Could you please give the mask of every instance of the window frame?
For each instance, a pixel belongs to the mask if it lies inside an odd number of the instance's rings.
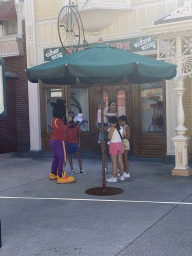
[[[5,65],[4,60],[0,58],[0,65],[2,68],[2,76],[3,90],[3,94],[4,106],[4,110],[1,114],[0,112],[0,119],[1,119],[7,116],[7,106],[6,91],[6,87],[5,72]]]
[[[166,122],[166,84],[164,79],[163,81],[161,81],[163,84],[163,96],[164,100],[163,105],[163,121],[164,123],[163,132],[159,133],[143,133],[142,130],[142,124],[141,117],[142,119],[141,106],[141,84],[138,84],[136,87],[135,85],[134,100],[135,104],[133,110],[135,113],[139,113],[135,116],[133,116],[134,121],[136,125],[135,130],[135,136],[148,137],[162,137],[166,136],[166,131],[167,127]],[[160,81],[156,82],[153,83],[159,83]]]
[[[119,87],[117,91],[116,92],[116,99],[117,113],[119,114],[118,98],[118,96],[119,91],[124,91],[125,99],[125,108],[124,106],[125,110],[125,116],[127,116],[127,103],[126,105],[127,99],[127,94],[125,88],[120,87],[120,89]]]

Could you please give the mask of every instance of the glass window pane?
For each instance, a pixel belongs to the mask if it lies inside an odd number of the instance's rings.
[[[125,96],[125,91],[123,90],[119,90],[117,94],[117,104],[118,114],[119,116],[124,115],[126,115],[126,111]]]
[[[54,98],[56,99],[61,98],[62,100],[62,89],[48,89],[50,90],[46,90],[46,103],[47,101],[46,112],[47,128],[47,133],[52,132],[51,123],[51,121],[53,117],[53,108],[50,104],[50,101],[54,99]]]
[[[108,92],[107,91],[103,91],[103,101],[104,101],[106,105],[105,106],[105,110],[107,113],[108,109],[108,105],[109,101],[108,96]]]
[[[142,132],[145,133],[162,133],[163,131],[163,100],[164,102],[163,95],[163,85],[162,81],[157,83],[141,84],[141,104],[142,124]]]
[[[71,109],[74,113],[75,118],[78,114],[79,113],[83,113],[83,121],[80,126],[81,130],[84,131],[89,131],[89,104],[88,93],[88,89],[81,89],[71,88]]]

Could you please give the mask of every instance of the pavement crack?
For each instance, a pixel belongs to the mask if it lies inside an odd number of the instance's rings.
[[[27,183],[14,187],[4,190],[0,191],[0,193],[6,192],[11,190],[14,189],[28,185],[39,181],[41,180],[48,179],[46,178],[48,177],[44,178],[33,181]]]
[[[138,236],[130,243],[121,250],[116,254],[113,256],[117,256],[120,255],[121,251],[122,252],[137,240],[144,234],[147,232],[158,223],[165,217],[179,206],[181,205],[179,204],[176,205],[165,214],[158,220],[143,232]],[[189,198],[191,195],[192,197],[192,193],[189,195],[180,202],[183,202]]]

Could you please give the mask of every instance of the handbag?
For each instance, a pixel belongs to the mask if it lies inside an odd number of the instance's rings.
[[[130,148],[130,144],[128,139],[122,139],[123,145],[125,150],[129,150]]]

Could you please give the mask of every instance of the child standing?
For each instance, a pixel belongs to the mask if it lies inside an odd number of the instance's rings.
[[[67,147],[68,152],[69,162],[71,170],[71,174],[73,175],[75,174],[73,168],[72,158],[72,154],[75,152],[76,155],[78,160],[80,170],[80,174],[82,174],[86,175],[86,174],[82,169],[82,161],[80,156],[79,147],[79,130],[80,132],[79,122],[76,123],[72,120],[74,120],[74,113],[73,111],[69,111],[68,114],[72,119],[71,125],[68,129],[69,138],[68,141],[68,149]]]
[[[130,178],[129,167],[128,155],[128,151],[130,148],[129,142],[130,136],[130,130],[128,124],[127,119],[125,115],[121,115],[123,116],[120,116],[118,120],[119,120],[119,125],[123,127],[123,144],[124,148],[123,159],[125,171],[123,175],[124,178]]]
[[[123,130],[123,128],[119,126],[118,120],[116,117],[112,117],[110,121],[110,127],[111,125],[109,132],[108,137],[110,141],[109,152],[111,157],[112,163],[112,177],[108,179],[105,180],[108,182],[117,182],[116,173],[117,175],[117,166],[119,162],[120,170],[120,180],[123,181],[124,179],[123,175],[124,171],[123,157],[122,157],[124,152],[122,140]]]

